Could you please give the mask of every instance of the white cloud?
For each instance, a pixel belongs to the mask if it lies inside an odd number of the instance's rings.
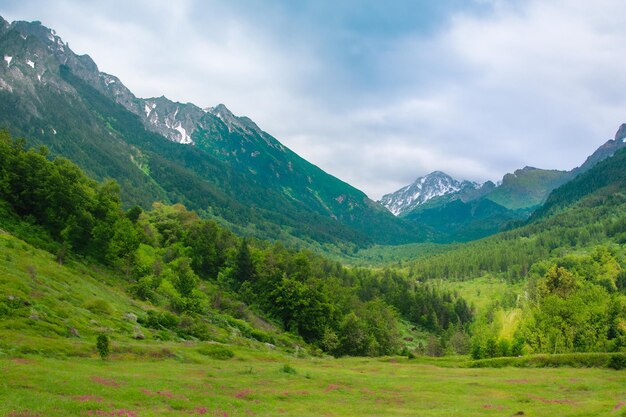
[[[499,6],[494,14],[484,17],[456,16],[448,30],[431,39],[406,38],[387,52],[388,66],[404,81],[405,91],[389,95],[378,107],[356,110],[352,125],[366,136],[373,126],[380,137],[366,140],[375,150],[375,158],[367,158],[367,152],[355,157],[354,166],[364,167],[377,175],[364,174],[363,169],[353,173],[332,161],[328,166],[350,182],[360,185],[375,198],[392,189],[383,189],[396,180],[396,189],[406,183],[407,176],[413,178],[438,168],[462,177],[478,180],[497,179],[506,172],[529,165],[545,168],[571,169],[611,136],[620,123],[626,120],[626,76],[619,62],[626,36],[626,26],[621,23],[620,2],[605,1],[592,4],[579,1],[530,1],[522,9]],[[409,72],[414,65],[426,67],[435,74],[418,77],[413,84]],[[385,132],[393,132],[396,136],[393,142],[385,141]]]

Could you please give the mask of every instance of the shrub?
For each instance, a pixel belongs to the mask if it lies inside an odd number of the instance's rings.
[[[489,338],[486,343],[485,350],[485,356],[489,358],[493,358],[497,356],[497,344],[494,338]]]
[[[96,347],[100,355],[102,360],[105,360],[108,356],[110,352],[110,342],[108,336],[104,334],[100,334],[97,338]]]
[[[176,331],[179,337],[184,339],[195,338],[204,341],[211,340],[211,332],[207,324],[203,322],[201,318],[190,315],[183,315],[181,319],[178,327]]]
[[[483,348],[480,342],[476,340],[472,343],[470,353],[472,359],[477,360],[485,358],[485,353]]]
[[[167,311],[159,312],[153,310],[149,310],[146,318],[138,320],[141,324],[143,324],[148,327],[156,329],[175,329],[178,325],[180,321],[177,316]]]
[[[513,357],[496,358],[477,360],[471,362],[470,366],[478,368],[483,367],[488,367],[499,368],[508,366],[515,367],[568,367],[605,368],[622,369],[626,368],[626,355],[622,354],[594,353],[570,353],[566,354],[547,354],[531,355],[513,358]],[[621,366],[623,368],[614,368]]]
[[[608,367],[617,370],[626,369],[626,354],[613,354],[609,360],[608,365]]]
[[[88,310],[95,314],[111,315],[113,311],[112,307],[107,301],[100,299],[94,299],[84,303],[84,307]]]
[[[234,352],[230,349],[224,346],[215,344],[208,344],[201,347],[196,351],[201,354],[210,357],[214,359],[222,360],[226,360],[231,358],[235,356]]]
[[[297,370],[288,364],[284,364],[281,368],[281,372],[283,372],[289,374],[293,374],[293,375],[297,374]]]

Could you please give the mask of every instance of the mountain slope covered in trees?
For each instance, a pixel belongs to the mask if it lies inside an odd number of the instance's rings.
[[[100,72],[91,58],[74,54],[55,32],[36,22],[7,22],[1,19],[0,46],[6,56],[0,65],[0,125],[15,135],[25,137],[32,144],[45,144],[53,155],[62,155],[74,161],[98,179],[115,178],[122,188],[125,206],[138,204],[147,209],[153,201],[180,202],[204,215],[220,217],[244,234],[296,242],[348,244],[401,243],[420,239],[420,230],[397,219],[361,192],[324,172],[296,155],[248,119],[234,116],[222,105],[205,111],[191,104],[174,103],[163,97],[156,99],[138,99],[114,76]]]
[[[403,274],[391,271],[351,270],[306,251],[295,252],[284,248],[281,244],[240,238],[211,220],[203,220],[180,204],[169,206],[158,203],[148,212],[137,206],[122,212],[118,185],[112,181],[98,183],[88,178],[76,165],[62,158],[47,160],[47,149],[25,149],[23,141],[13,141],[5,134],[0,135],[0,228],[51,252],[60,265],[72,259],[95,262],[120,277],[115,283],[134,297],[148,312],[138,317],[139,326],[133,330],[152,337],[214,340],[222,331],[213,327],[217,320],[224,320],[252,339],[266,343],[289,342],[281,333],[287,331],[299,337],[316,349],[337,355],[384,355],[398,352],[403,346],[399,326],[400,318],[419,325],[426,332],[461,331],[472,321],[473,313],[469,305],[454,293],[411,284]],[[27,320],[24,314],[44,308],[29,291],[21,290],[17,280],[9,280],[7,291],[17,294],[0,301],[0,314],[11,322]],[[51,322],[60,332],[57,336],[67,335],[72,321],[56,318]],[[104,300],[97,309],[106,316],[114,313]],[[33,283],[35,287],[48,284],[40,280]]]
[[[410,265],[410,276],[427,283],[432,280],[467,281],[482,277],[501,280],[523,290],[498,295],[473,326],[473,353],[474,357],[499,356],[517,344],[533,352],[621,351],[626,347],[626,196],[626,150],[620,150],[573,180],[552,192],[544,205],[524,226],[475,242],[460,246],[448,252],[416,261]]]

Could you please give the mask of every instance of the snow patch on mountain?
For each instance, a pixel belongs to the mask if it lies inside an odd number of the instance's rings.
[[[177,122],[179,123],[173,128],[179,132],[181,139],[180,138],[180,143],[184,144],[188,144],[192,143],[192,139],[191,138],[188,134],[186,130],[182,125],[181,122]]]

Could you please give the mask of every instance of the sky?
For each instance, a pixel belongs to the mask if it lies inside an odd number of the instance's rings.
[[[432,171],[441,170],[457,178],[477,181],[498,180],[506,173],[527,166],[554,169],[570,169],[579,165],[599,146],[611,137],[626,118],[626,73],[623,60],[626,37],[626,3],[622,0],[300,0],[108,0],[0,0],[0,14],[7,20],[38,20],[58,33],[75,53],[91,55],[102,71],[115,75],[139,97],[166,96],[174,101],[191,102],[203,108],[223,103],[235,114],[251,117],[259,126],[306,159],[377,199]]]

